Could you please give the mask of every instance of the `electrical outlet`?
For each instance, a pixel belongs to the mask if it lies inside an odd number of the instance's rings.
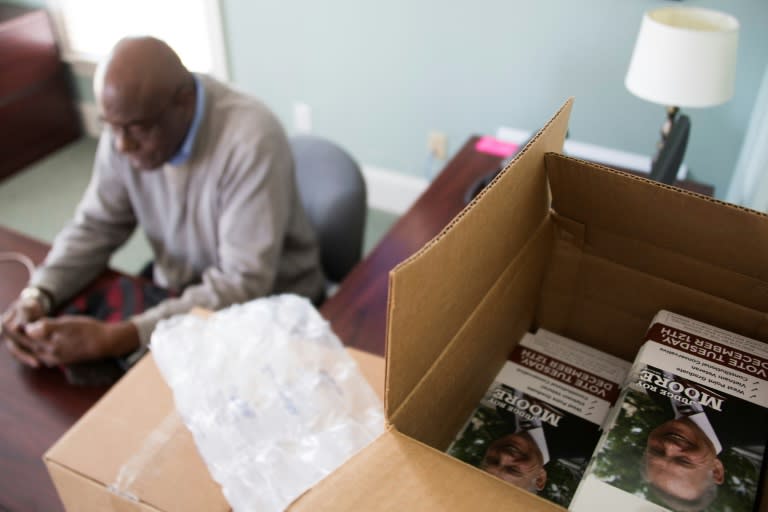
[[[294,131],[298,134],[307,134],[312,132],[312,111],[310,106],[303,102],[297,101],[293,103]]]
[[[428,136],[428,150],[433,157],[440,160],[445,160],[447,157],[447,137],[444,132],[430,132]]]

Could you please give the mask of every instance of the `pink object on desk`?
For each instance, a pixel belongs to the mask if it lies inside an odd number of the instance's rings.
[[[514,143],[502,141],[490,136],[483,136],[475,143],[475,151],[491,154],[499,157],[506,158],[514,154],[520,146]]]

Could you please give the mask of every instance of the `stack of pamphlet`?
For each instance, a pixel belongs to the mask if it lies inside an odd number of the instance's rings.
[[[571,506],[575,511],[649,511],[653,510],[694,511],[750,511],[755,509],[768,428],[768,345],[667,311],[661,311],[654,318],[619,399],[617,406],[606,422],[606,429]]]
[[[448,450],[449,454],[513,484],[526,489],[565,507],[570,503],[601,434],[600,428],[620,393],[620,388],[631,366],[628,362],[539,328],[535,335],[526,333]]]

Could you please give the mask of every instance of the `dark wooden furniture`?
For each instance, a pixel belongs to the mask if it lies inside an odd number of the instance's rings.
[[[66,69],[60,58],[50,21],[46,12],[40,9],[30,9],[12,5],[0,4],[0,179],[12,173],[80,136],[81,126],[74,102],[70,80]]]
[[[353,269],[335,294],[322,305],[321,312],[345,344],[373,353],[384,355],[388,282],[389,271],[419,249],[442,230],[463,207],[465,190],[481,176],[499,165],[501,159],[474,151],[475,138],[471,138],[448,164],[414,205],[401,217],[367,257]],[[41,459],[42,454],[104,393],[105,389],[81,389],[68,386],[59,370],[27,370],[12,360],[7,351],[0,346],[0,476],[0,510],[25,511],[61,511],[61,505]],[[0,251],[20,251],[30,256],[37,262],[41,261],[48,249],[46,245],[0,226]],[[3,263],[0,267],[0,311],[4,310],[25,284],[27,277],[22,268],[12,268]]]
[[[62,507],[42,460],[42,455],[79,417],[83,415],[107,389],[79,389],[68,385],[59,369],[30,370],[15,362],[4,347],[0,347],[0,473],[0,510],[22,511],[60,511]],[[16,263],[2,262],[0,266],[0,310],[4,310],[17,296],[28,280],[24,267]],[[0,252],[15,251],[25,254],[38,263],[43,260],[49,246],[4,228],[0,228]]]

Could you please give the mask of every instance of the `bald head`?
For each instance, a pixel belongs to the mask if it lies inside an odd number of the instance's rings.
[[[129,156],[134,167],[141,169],[157,168],[170,158],[179,147],[190,125],[194,112],[195,88],[192,74],[185,68],[178,56],[164,41],[150,37],[123,38],[98,67],[94,81],[94,91],[104,121],[112,128],[116,149]]]
[[[175,90],[191,80],[190,72],[185,68],[177,54],[163,41],[150,37],[122,38],[97,69],[94,85],[96,95],[99,99],[102,95],[131,97],[141,95],[156,95]]]

